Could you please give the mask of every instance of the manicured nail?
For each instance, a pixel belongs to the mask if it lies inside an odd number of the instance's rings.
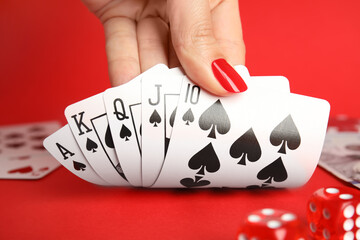
[[[216,78],[222,86],[223,88],[229,92],[236,93],[243,92],[247,90],[247,86],[243,79],[241,77],[229,63],[224,59],[219,58],[212,62],[212,70]]]

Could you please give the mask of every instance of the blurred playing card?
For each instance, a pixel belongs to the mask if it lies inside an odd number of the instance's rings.
[[[322,154],[320,158],[319,165],[323,168],[331,173],[337,177],[359,188],[360,188],[360,133],[354,132],[332,132],[327,134]]]
[[[52,121],[50,122],[44,122],[24,124],[6,126],[0,127],[0,178],[5,179],[38,179],[43,177],[61,165],[54,159],[51,156],[45,149],[42,143],[45,138],[57,130],[60,126],[59,122]]]

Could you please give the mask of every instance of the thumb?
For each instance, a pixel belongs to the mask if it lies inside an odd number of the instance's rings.
[[[213,30],[211,15],[211,9],[208,0],[184,0],[180,1],[176,0],[168,0],[168,10],[172,42],[175,50],[181,64],[189,78],[206,90],[216,95],[224,96],[233,93],[244,92],[248,88],[241,77],[226,60],[216,39]]]

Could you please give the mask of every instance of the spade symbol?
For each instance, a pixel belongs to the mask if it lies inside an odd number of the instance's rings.
[[[177,108],[177,106],[173,111],[170,117],[169,123],[170,121],[170,126],[173,127],[176,114]],[[191,112],[192,118],[193,116]],[[191,111],[190,108],[189,110]]]
[[[281,158],[282,157],[280,157],[267,166],[262,169],[257,175],[257,178],[261,180],[268,180],[264,182],[270,184],[271,184],[272,180],[273,180],[276,182],[282,182],[286,180],[288,176],[285,167]]]
[[[236,158],[240,158],[240,160],[237,164],[246,165],[246,158],[251,162],[253,162],[258,161],[261,156],[262,152],[258,141],[252,128],[251,128],[241,136],[231,145],[230,149],[230,153],[231,157]]]
[[[109,125],[108,125],[105,135],[105,141],[106,145],[110,148],[114,148],[114,144],[110,129]]]
[[[195,187],[205,186],[210,184],[210,181],[206,180],[199,180],[203,177],[201,176],[195,176],[195,180],[194,180],[191,178],[185,178],[180,181],[180,183],[184,186],[188,188]]]
[[[123,140],[125,137],[125,141],[128,141],[130,136],[132,135],[131,131],[123,124],[121,129],[120,132],[120,136]]]
[[[149,121],[152,124],[154,124],[153,127],[157,127],[157,123],[158,125],[161,121],[161,118],[157,111],[156,112],[156,108],[151,115]]]
[[[189,122],[193,122],[194,120],[194,116],[190,107],[187,112],[186,111],[182,118],[184,122],[185,120],[187,126],[188,124],[189,126]]]
[[[93,151],[91,152],[95,153],[97,148],[98,148],[98,146],[95,142],[88,138],[87,137],[86,148],[88,151]]]
[[[274,128],[270,136],[270,141],[272,145],[277,146],[281,145],[281,146],[278,152],[281,153],[286,154],[286,145],[290,150],[294,150],[299,147],[301,142],[301,138],[296,126],[290,114],[285,119]]]
[[[212,145],[212,143],[210,143],[202,149],[194,155],[193,155],[189,161],[188,165],[192,170],[196,170],[198,169],[200,170],[196,173],[200,175],[205,175],[205,170],[210,173],[213,173],[218,171],[220,167],[220,162],[216,153]]]
[[[216,139],[215,128],[219,134],[226,134],[230,129],[231,124],[228,116],[219,99],[217,101],[206,110],[204,111],[200,117],[199,121],[199,125],[202,130],[206,131],[210,129],[211,129],[210,133],[209,133],[208,137]]]
[[[73,162],[73,166],[75,170],[79,171],[82,170],[80,171],[85,171],[86,165],[82,163],[74,161]]]

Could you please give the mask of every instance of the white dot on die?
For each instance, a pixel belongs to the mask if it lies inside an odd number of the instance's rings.
[[[357,229],[356,235],[356,239],[360,239],[360,228],[358,231]]]
[[[326,193],[335,194],[339,192],[340,191],[336,188],[328,188],[324,191],[328,192]]]
[[[262,209],[261,212],[262,214],[266,215],[270,215],[274,214],[275,211],[274,210],[269,208],[264,208],[266,209]]]
[[[355,222],[356,227],[360,228],[360,218],[359,216],[356,220],[356,224]]]
[[[281,220],[286,221],[291,221],[297,218],[296,217],[294,214],[290,213],[286,213],[281,216]]]
[[[248,217],[248,221],[251,222],[256,223],[254,222],[259,222],[261,220],[260,216],[256,215],[252,214],[254,215],[249,215]]]
[[[329,211],[327,210],[329,209],[324,208],[322,214],[323,212],[323,216],[327,219],[330,219],[330,215],[331,216]]]
[[[360,215],[360,204],[359,202],[356,208],[356,211],[357,215]]]
[[[330,239],[330,234],[328,230],[326,229],[323,230],[323,235],[325,239]]]
[[[349,231],[353,229],[352,228],[354,227],[354,221],[352,219],[348,219],[346,220],[345,220],[343,224],[343,228],[345,231]]]
[[[316,210],[317,208],[315,203],[311,202],[309,205],[309,207],[312,212],[316,212]]]
[[[309,226],[310,226],[310,230],[314,233],[315,233],[317,228],[316,227],[315,223],[311,222]]]
[[[343,240],[354,240],[354,233],[352,232],[346,232],[344,235]]]
[[[281,227],[281,222],[276,220],[270,220],[267,224],[268,227],[272,229],[275,229]]]
[[[351,205],[348,206],[344,209],[343,214],[345,218],[350,218],[354,215],[355,211],[355,208]]]
[[[341,194],[340,193],[339,198],[344,200],[348,200],[353,198],[353,195],[349,194]]]
[[[238,240],[248,240],[247,236],[245,234],[241,234],[238,236]]]

